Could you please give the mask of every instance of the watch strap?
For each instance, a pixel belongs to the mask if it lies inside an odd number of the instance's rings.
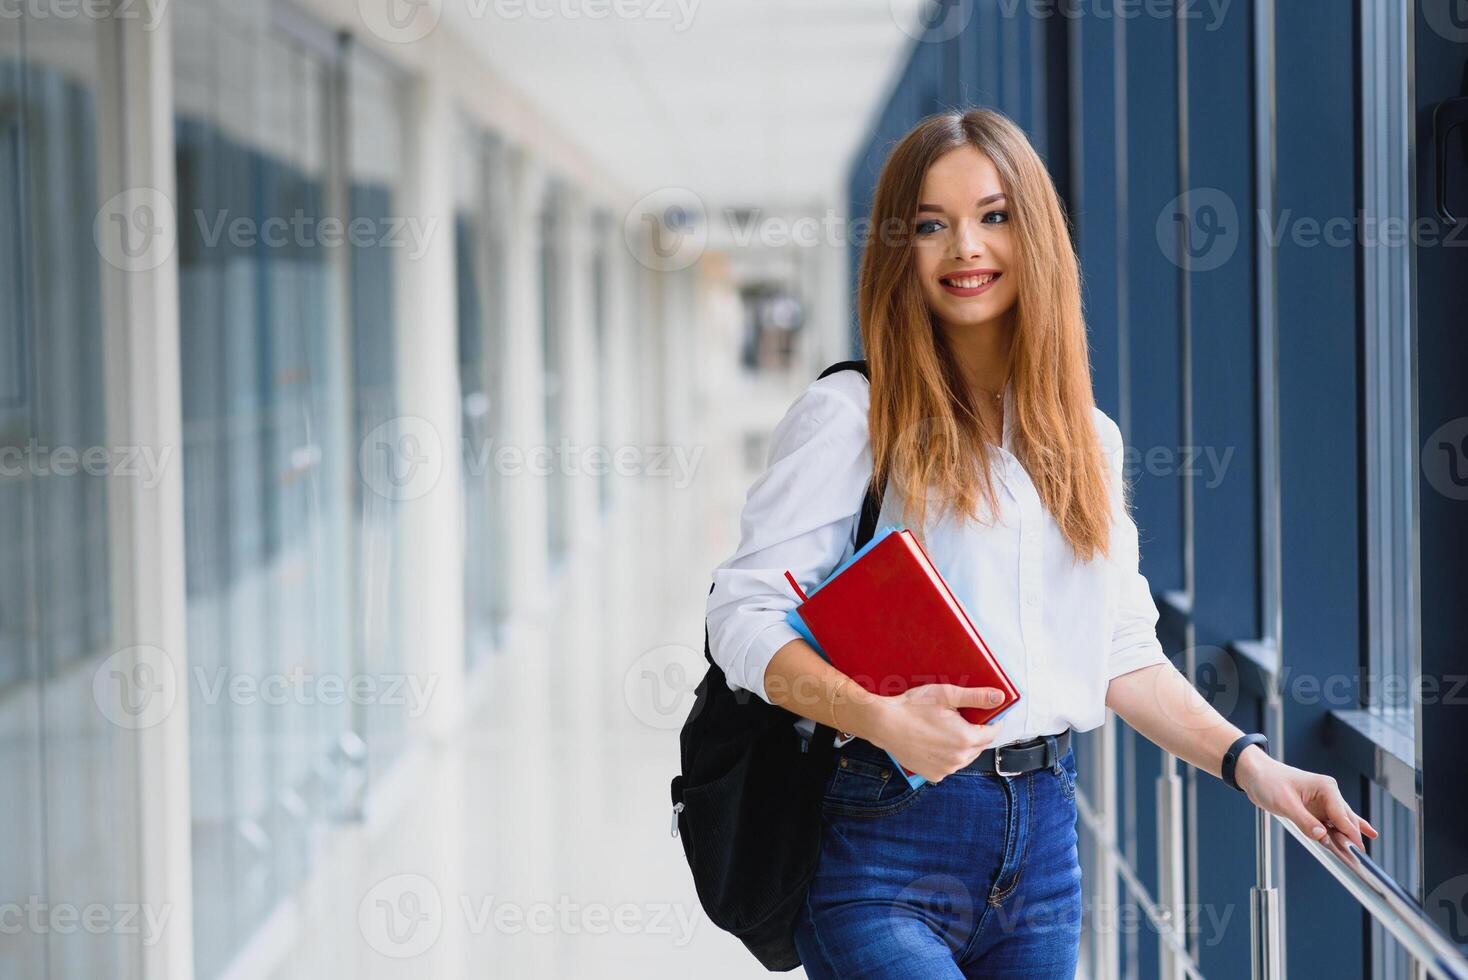
[[[1221,777],[1224,783],[1236,790],[1243,792],[1242,788],[1237,784],[1235,777],[1235,771],[1238,760],[1245,749],[1252,745],[1258,745],[1268,754],[1268,742],[1266,736],[1260,733],[1250,733],[1241,736],[1233,742],[1223,757],[1221,768]]]

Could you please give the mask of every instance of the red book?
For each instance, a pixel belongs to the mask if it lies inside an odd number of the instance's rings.
[[[890,696],[923,684],[947,683],[968,687],[994,687],[1005,693],[1004,702],[993,708],[964,707],[958,710],[971,723],[990,723],[1016,704],[1021,696],[911,531],[887,527],[806,596],[787,570],[786,575],[803,601],[787,615],[787,621],[830,662],[871,693]]]

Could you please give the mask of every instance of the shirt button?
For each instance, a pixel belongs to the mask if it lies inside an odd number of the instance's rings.
[[[1027,605],[1032,607],[1037,605],[1039,600],[1037,595],[1033,593],[1028,593],[1025,598],[1025,601]]]

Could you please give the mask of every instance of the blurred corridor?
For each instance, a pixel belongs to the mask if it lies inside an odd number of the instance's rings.
[[[628,494],[626,510],[566,585],[556,619],[523,634],[487,668],[463,730],[422,757],[412,787],[392,792],[362,832],[343,845],[342,868],[300,903],[299,920],[281,941],[288,952],[271,978],[388,977],[672,976],[691,971],[708,978],[750,976],[742,947],[710,924],[693,896],[681,850],[668,833],[667,780],[677,766],[676,733],[691,701],[686,691],[701,673],[702,652],[687,641],[702,634],[700,611],[681,594],[733,546],[729,529],[736,528],[738,497],[719,488],[746,485],[756,474],[744,466],[738,433],[770,428],[776,420],[747,411],[709,422],[706,461],[687,490],[656,483]],[[731,404],[768,407],[794,397],[785,386],[748,383]],[[437,910],[419,931],[409,929],[413,909]],[[648,547],[659,540],[684,542],[682,548]],[[723,516],[709,521],[702,500]],[[584,678],[563,686],[556,678]]]
[[[1468,21],[1454,0],[809,0],[0,0],[0,797],[0,980],[756,976],[756,961],[704,917],[668,811],[679,729],[703,672],[702,621],[710,571],[737,546],[743,494],[765,465],[769,432],[823,366],[860,354],[851,297],[876,177],[891,145],[925,113],[990,105],[1021,124],[1052,172],[1080,255],[1097,404],[1120,423],[1162,645],[1216,708],[1294,764],[1329,773],[1377,828],[1375,888],[1350,879],[1219,781],[1178,762],[1116,719],[1078,738],[1085,904],[1084,975],[1098,978],[1459,976],[1452,947],[1468,948],[1463,555],[1468,549],[1463,214],[1468,212]]]

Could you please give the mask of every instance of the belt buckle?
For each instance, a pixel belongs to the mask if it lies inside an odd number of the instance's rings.
[[[1005,770],[1002,765],[1003,750],[1009,746],[1003,746],[995,749],[995,770],[998,775],[1009,777],[1019,776],[1024,774],[1024,770],[1012,771]]]

